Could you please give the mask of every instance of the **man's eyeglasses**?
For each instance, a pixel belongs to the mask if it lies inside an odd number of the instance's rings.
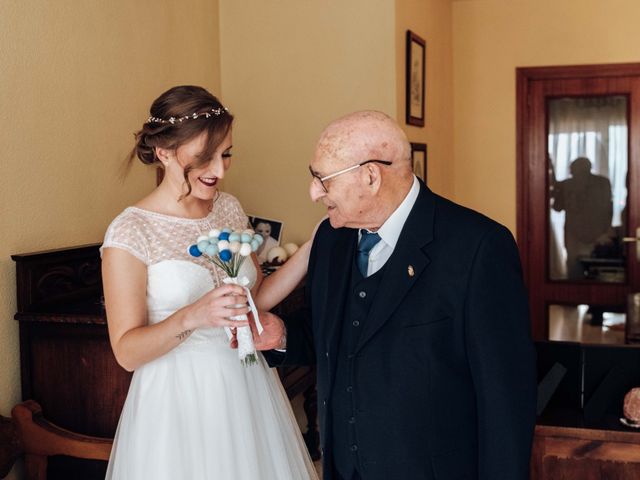
[[[374,159],[370,159],[360,163],[344,169],[325,176],[321,177],[311,169],[309,165],[309,170],[313,178],[313,181],[317,181],[323,189],[325,193],[328,193],[328,190],[324,182],[330,179],[343,174],[354,170],[360,167],[369,163],[378,163],[389,166],[393,163],[390,161]]]

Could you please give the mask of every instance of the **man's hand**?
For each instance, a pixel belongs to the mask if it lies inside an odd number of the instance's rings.
[[[285,338],[285,327],[283,321],[275,315],[269,312],[260,312],[259,314],[261,323],[264,329],[261,335],[258,335],[252,315],[250,315],[250,323],[253,335],[255,348],[262,351],[276,349],[286,349]]]
[[[269,312],[259,312],[260,320],[263,327],[263,331],[261,335],[258,334],[254,319],[252,314],[248,315],[249,319],[249,323],[253,336],[254,345],[256,349],[262,351],[276,349],[280,349],[284,350],[286,347],[286,330],[284,324],[280,318]],[[236,334],[237,332],[236,327],[231,329],[232,336],[230,343],[231,348],[237,349],[238,345]]]

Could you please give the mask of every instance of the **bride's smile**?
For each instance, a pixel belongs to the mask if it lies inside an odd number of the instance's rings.
[[[198,180],[206,186],[209,187],[214,187],[217,183],[217,177],[198,177]]]

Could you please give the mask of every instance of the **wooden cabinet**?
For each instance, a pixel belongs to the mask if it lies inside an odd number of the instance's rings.
[[[570,342],[538,341],[536,345],[538,378],[538,416],[531,462],[531,478],[538,480],[605,480],[640,479],[640,431],[622,425],[618,419],[622,416],[623,398],[628,390],[640,384],[640,349],[633,346],[583,344]]]
[[[540,425],[536,426],[531,466],[531,480],[640,480],[640,433],[633,431],[622,431]]]
[[[110,347],[102,298],[102,288],[98,245],[88,245],[73,248],[11,256],[16,261],[17,283],[17,311],[15,318],[20,324],[21,374],[23,400],[32,399],[39,403],[46,419],[64,428],[81,434],[113,438],[132,375],[117,364]],[[309,429],[305,437],[312,456],[318,457],[318,433],[316,429],[315,386],[315,371],[313,367],[283,368],[279,372],[289,398],[304,393]],[[80,479],[103,478],[107,463],[61,457],[49,459],[49,478]],[[278,312],[285,314],[302,306],[304,302],[303,288],[299,288],[278,307]]]

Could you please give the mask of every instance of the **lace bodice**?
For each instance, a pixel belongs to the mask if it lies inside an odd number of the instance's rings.
[[[200,219],[191,219],[171,216],[153,212],[135,207],[128,207],[112,221],[107,230],[102,248],[111,247],[117,247],[126,250],[149,266],[168,259],[180,259],[199,262],[208,268],[212,264],[201,257],[197,259],[190,256],[187,250],[188,246],[194,244],[199,235],[206,234],[214,227],[221,228],[227,226],[236,229],[246,229],[248,224],[248,219],[237,199],[228,193],[221,193],[212,210],[207,217]]]
[[[235,229],[247,229],[248,219],[236,198],[226,193],[221,193],[208,217],[200,219],[188,219],[161,214],[134,207],[128,207],[114,219],[107,230],[101,251],[105,248],[119,248],[128,252],[143,262],[147,267],[147,302],[149,323],[155,323],[162,320],[180,308],[190,304],[215,287],[219,286],[226,275],[223,270],[216,266],[203,256],[194,259],[188,252],[188,247],[196,242],[198,236],[207,234],[211,229],[229,227]],[[251,258],[247,258],[240,271],[239,276],[247,276],[252,286],[256,279],[256,271]],[[198,335],[193,335],[192,341],[196,339]]]

